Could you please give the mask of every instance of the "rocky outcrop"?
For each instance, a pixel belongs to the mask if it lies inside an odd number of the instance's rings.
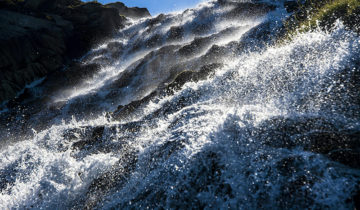
[[[104,5],[108,8],[114,8],[118,10],[120,14],[134,19],[138,19],[151,16],[149,12],[146,8],[132,7],[131,8],[124,6],[126,5],[120,2],[116,2],[114,3],[110,3],[106,5]]]
[[[146,9],[134,8],[128,8],[121,3],[116,3],[107,5],[103,5],[95,2],[84,3],[79,0],[28,0],[24,1],[10,0],[0,0],[0,7],[0,103],[13,98],[28,84],[39,78],[49,75],[62,69],[65,65],[70,64],[72,59],[80,57],[96,43],[109,36],[117,30],[123,27],[126,23],[126,16],[133,18],[145,17],[150,15]]]

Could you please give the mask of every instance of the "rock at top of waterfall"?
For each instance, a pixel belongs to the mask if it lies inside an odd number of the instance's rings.
[[[110,3],[105,5],[105,7],[112,8],[114,8],[118,10],[120,14],[130,18],[137,19],[151,16],[148,10],[149,9],[144,8],[134,7],[126,7],[124,3],[120,2],[116,2],[114,3]]]

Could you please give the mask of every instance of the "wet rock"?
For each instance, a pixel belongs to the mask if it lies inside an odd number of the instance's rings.
[[[323,154],[327,154],[332,151],[345,149],[360,148],[360,142],[358,142],[359,136],[360,138],[360,134],[359,132],[354,134],[349,133],[346,131],[339,132],[333,131],[328,131],[326,132],[313,132],[309,134],[305,134],[303,137],[305,141],[306,146],[305,147],[306,150],[309,150],[314,152]]]
[[[165,62],[169,62],[171,63],[170,59],[174,61],[174,65],[176,59],[169,55],[174,55],[175,51],[178,47],[174,45],[169,45],[153,51],[149,53],[144,57],[131,65],[121,74],[120,78],[115,81],[112,85],[112,87],[117,88],[122,88],[130,85],[133,87],[138,88],[142,85],[144,85],[144,79],[149,80],[157,81],[161,84],[161,80],[166,80],[167,76],[171,71],[171,66],[161,66],[161,63]],[[148,88],[142,87],[146,90],[143,91],[148,91]],[[155,84],[147,83],[150,85],[154,85]]]
[[[65,13],[65,18],[73,22],[74,24],[74,37],[69,41],[71,45],[70,46],[69,52],[77,52],[77,55],[73,56],[78,56],[89,50],[92,45],[93,44],[103,40],[107,37],[112,34],[120,28],[124,26],[126,19],[124,16],[120,16],[118,12],[115,8],[109,8],[105,7],[100,4],[96,3],[86,3],[88,4],[83,4],[76,7],[68,13]],[[76,51],[75,47],[83,50],[81,51]]]
[[[100,70],[100,65],[95,63],[96,64],[92,64],[84,65],[79,63],[75,63],[67,68],[67,69],[63,71],[59,71],[51,74],[44,80],[41,87],[43,90],[43,94],[44,96],[48,95],[48,96],[52,95],[61,89],[65,87],[67,87],[72,86],[81,82],[87,79]],[[43,99],[46,100],[46,98]]]
[[[139,208],[142,206],[146,206],[150,208],[161,208],[165,206],[174,209],[179,209],[184,208],[189,209],[193,208],[200,209],[210,208],[216,206],[217,202],[226,202],[235,196],[231,185],[222,178],[222,173],[226,166],[222,164],[220,158],[221,156],[215,152],[208,151],[206,152],[202,152],[194,156],[190,162],[188,171],[178,177],[179,181],[176,185],[166,187],[162,187],[168,185],[167,181],[173,176],[176,176],[176,172],[172,173],[171,170],[159,172],[165,178],[155,180],[156,182],[139,192],[127,202],[123,202],[116,206],[118,209],[127,208],[130,202],[133,208]],[[213,198],[204,202],[201,198],[202,195]]]
[[[200,70],[198,71],[184,71],[177,75],[173,81],[166,87],[166,93],[170,93],[175,90],[179,90],[184,84],[191,81],[196,82],[201,81],[199,80],[204,80],[208,77],[212,77],[215,71],[215,70],[222,67],[222,64],[216,63],[211,64],[202,66]]]
[[[355,195],[354,197],[353,195],[353,200],[355,208],[356,209],[360,209],[360,190],[358,190],[358,191]]]
[[[307,160],[301,155],[292,155],[279,160],[276,164],[276,170],[281,178],[282,179],[286,180],[283,185],[280,186],[279,193],[280,193],[275,202],[276,202],[279,208],[286,209],[292,208],[295,206],[305,208],[310,205],[314,205],[315,200],[311,190],[314,185],[322,175],[322,171],[312,170],[312,173],[307,173],[307,170],[309,170],[306,165]]]
[[[160,46],[162,44],[162,40],[163,38],[160,34],[156,34],[151,37],[145,42],[145,46],[148,48],[157,47],[155,46]]]
[[[183,27],[180,27],[174,26],[172,27],[171,27],[168,33],[167,37],[168,41],[177,41],[183,39],[184,35],[184,31]]]
[[[212,25],[207,23],[205,24],[197,24],[193,27],[192,32],[193,34],[198,35],[204,35],[208,33],[209,33],[212,28]]]
[[[110,51],[111,54],[113,58],[118,58],[122,53],[124,49],[122,48],[124,47],[122,43],[118,42],[109,42],[111,43],[107,44],[107,50]]]
[[[264,14],[273,10],[276,8],[274,5],[261,3],[243,2],[239,3],[233,3],[229,2],[229,4],[231,4],[236,7],[230,11],[227,15],[226,17],[230,19],[237,18],[244,18],[255,17]]]
[[[193,76],[194,74],[195,76],[195,72],[191,71],[183,71],[175,77],[174,81],[170,83],[167,87],[167,92],[169,92],[173,90],[178,90],[187,82],[192,80]]]
[[[207,37],[203,38],[195,38],[190,44],[186,45],[183,47],[179,49],[179,54],[186,57],[189,57],[199,53],[200,52],[206,48],[210,43],[211,37]]]
[[[251,50],[255,50],[265,46],[268,43],[275,42],[276,39],[277,41],[277,33],[273,30],[277,30],[277,28],[273,28],[269,22],[264,22],[253,28],[245,33],[242,38],[242,42],[239,42],[237,48],[241,51],[245,49],[250,51]]]
[[[150,29],[154,27],[155,25],[159,24],[166,19],[167,16],[163,14],[159,14],[159,15],[154,18],[153,18],[149,20],[147,25],[149,28],[149,32],[150,30]]]
[[[86,199],[85,198],[83,209],[93,209],[102,199],[106,197],[106,194],[116,187],[117,189],[121,189],[122,186],[129,177],[134,169],[135,169],[138,158],[136,153],[132,149],[128,147],[124,147],[120,152],[121,156],[118,161],[109,171],[102,174],[91,183],[87,192]]]
[[[0,37],[0,60],[2,64],[0,64],[0,72],[5,77],[0,77],[1,84],[4,84],[0,88],[0,101],[12,98],[27,84],[29,84],[36,79],[44,76],[48,73],[57,70],[65,60],[62,55],[65,53],[64,33],[61,28],[49,21],[14,12],[2,10],[0,13],[0,26],[1,30]]]
[[[185,147],[184,142],[185,141],[180,140],[178,141],[168,141],[162,145],[151,152],[150,157],[150,164],[155,161],[156,163],[156,161],[160,162],[165,160],[167,159],[174,153]],[[151,166],[154,167],[156,166]]]
[[[112,114],[114,119],[121,119],[125,118],[130,115],[142,106],[146,104],[159,95],[166,95],[173,94],[175,91],[180,89],[185,83],[190,81],[197,82],[201,80],[204,80],[209,77],[213,76],[216,69],[221,68],[223,65],[219,63],[212,63],[214,64],[205,65],[201,67],[198,71],[184,71],[176,75],[172,75],[173,79],[169,78],[170,82],[164,86],[160,86],[154,91],[140,100],[133,101],[128,104],[123,106],[119,106]],[[186,104],[186,100],[178,103],[176,106],[169,104],[168,108],[164,108],[160,111],[165,112],[170,111],[167,109],[175,109],[173,108],[179,109],[183,106],[190,102],[189,100]]]
[[[24,6],[24,7],[32,10],[36,10],[40,9],[40,7],[47,1],[45,0],[26,0]]]
[[[280,188],[281,194],[281,195],[276,201],[280,208],[285,209],[289,209],[294,207],[295,206],[299,208],[305,208],[309,206],[314,204],[314,200],[315,199],[310,196],[311,192],[311,190],[306,188],[306,186],[313,185],[312,180],[310,180],[305,176],[299,176],[294,179],[290,181]]]
[[[221,59],[227,52],[227,48],[224,46],[213,45],[208,51],[204,57],[206,60],[204,62],[206,63],[217,60]]]
[[[288,157],[281,160],[277,163],[277,169],[282,176],[289,176],[289,174],[297,173],[295,172],[298,170],[301,165],[301,163],[303,160],[301,156],[291,156],[293,157]]]
[[[276,118],[269,121],[264,122],[255,133],[259,138],[263,140],[263,143],[271,147],[292,149],[301,146],[304,150],[325,155],[330,159],[354,168],[359,168],[360,135],[359,131],[353,130],[342,130],[330,122],[320,118],[287,119]]]
[[[300,5],[299,6],[298,2],[294,1],[285,1],[284,3],[284,7],[285,7],[287,12],[290,13],[295,11],[298,10]]]
[[[335,150],[328,153],[328,156],[331,160],[342,163],[343,164],[349,166],[353,168],[360,168],[360,151],[358,148],[357,150],[351,149],[337,149],[339,150]]]
[[[6,189],[13,185],[15,185],[14,184],[16,180],[16,174],[20,171],[16,168],[19,167],[19,162],[21,161],[18,161],[0,170],[0,190],[1,192],[5,192],[7,191]]]
[[[157,95],[157,94],[155,91],[153,92],[142,99],[140,100],[133,101],[130,103],[124,106],[122,106],[122,105],[117,108],[117,110],[112,113],[112,117],[115,119],[122,119],[128,116],[132,113],[138,108],[143,105],[147,103]]]
[[[74,143],[72,147],[75,148],[80,149],[84,149],[84,147],[91,147],[99,141],[101,141],[103,135],[104,129],[104,127],[102,126],[98,127],[96,127],[96,128],[92,130],[92,135],[87,138]]]
[[[136,8],[128,8],[120,3],[116,3],[105,6],[94,2],[85,3],[79,0],[37,0],[15,1],[9,0],[4,2],[0,2],[2,6],[0,12],[0,76],[0,98],[0,102],[13,98],[24,86],[41,77],[60,71],[66,65],[70,63],[72,59],[80,56],[90,49],[92,45],[106,38],[122,27],[123,27],[126,21],[125,17],[119,14],[120,11],[134,17],[146,17],[150,15],[146,9]]]
[[[185,203],[189,205],[193,204],[197,208],[203,208],[212,206],[208,203],[204,203],[201,199],[194,201],[197,203],[189,202],[193,198],[199,196],[203,193],[208,193],[215,197],[214,198],[218,197],[225,200],[229,198],[233,197],[232,187],[222,179],[222,171],[225,167],[220,160],[220,155],[212,151],[208,151],[200,154],[195,157],[193,161],[194,164],[191,168],[188,174],[186,174],[187,183],[181,183],[178,187],[177,185],[179,196],[178,194],[178,198],[184,202],[171,202],[172,208],[180,208],[181,203]]]

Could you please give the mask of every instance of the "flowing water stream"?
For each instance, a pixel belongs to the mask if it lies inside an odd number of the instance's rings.
[[[28,118],[22,135],[14,124],[1,130],[3,141],[0,152],[0,209],[30,209],[133,208],[168,209],[173,208],[258,209],[309,208],[354,209],[352,197],[359,191],[360,170],[339,157],[338,152],[350,151],[359,146],[359,87],[354,80],[359,77],[360,37],[346,30],[339,20],[332,32],[315,31],[299,34],[290,41],[276,42],[284,19],[289,15],[281,5],[263,2],[219,1],[206,2],[193,9],[132,22],[111,39],[95,48],[82,58],[82,65],[97,64],[102,67],[90,77],[80,81],[74,86],[62,88],[53,92],[42,109]],[[41,95],[41,85],[30,90]]]

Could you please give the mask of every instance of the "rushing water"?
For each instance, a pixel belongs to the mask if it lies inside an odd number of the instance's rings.
[[[240,3],[228,1],[211,1],[186,11],[133,22],[114,37],[91,51],[82,60],[83,65],[98,63],[102,68],[92,76],[71,87],[65,87],[51,94],[51,98],[43,109],[29,118],[22,136],[14,126],[2,131],[4,137],[0,154],[0,207],[5,209],[76,208],[216,208],[246,209],[268,208],[310,208],[351,209],[355,206],[352,197],[359,191],[360,171],[350,164],[336,161],[331,152],[340,150],[342,144],[357,144],[360,129],[359,118],[359,90],[354,81],[358,73],[360,46],[360,37],[347,31],[339,21],[332,32],[315,31],[296,35],[293,40],[280,43],[274,42],[281,27],[281,21],[288,15],[280,5]],[[204,78],[190,81],[170,91],[164,91],[181,72],[201,72],[203,68],[211,70]],[[137,100],[140,105],[123,114],[129,106],[121,106]],[[354,148],[344,146],[346,151]],[[142,100],[151,94],[148,100]]]

